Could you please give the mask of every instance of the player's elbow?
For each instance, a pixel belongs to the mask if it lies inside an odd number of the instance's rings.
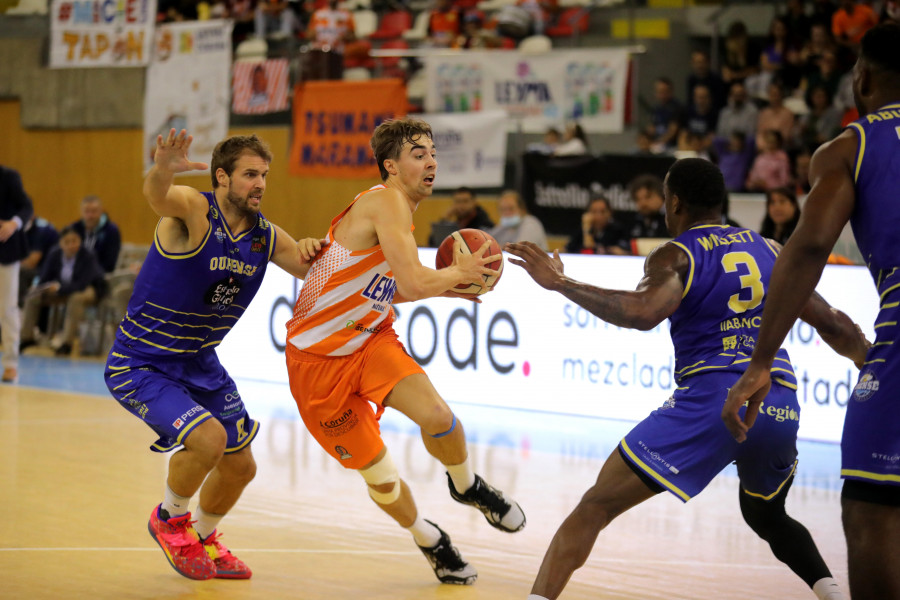
[[[410,281],[405,281],[397,280],[397,294],[408,301],[415,301],[424,299],[429,297],[428,291],[422,283],[414,279]]]

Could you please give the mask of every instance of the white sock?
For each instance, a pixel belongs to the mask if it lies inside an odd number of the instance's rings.
[[[459,493],[463,494],[471,488],[475,483],[475,475],[471,468],[468,458],[463,463],[456,465],[445,465],[455,488]]]
[[[218,515],[205,512],[199,505],[195,513],[196,521],[193,527],[202,540],[204,540],[210,536],[215,530],[218,524],[225,515]]]
[[[419,515],[413,524],[406,528],[413,536],[417,544],[422,547],[431,548],[437,545],[440,540],[441,535],[438,529],[434,526],[426,521]]]
[[[160,507],[169,514],[169,518],[181,516],[188,513],[190,498],[177,495],[166,484],[164,499]]]
[[[528,596],[527,600],[550,600],[546,598],[545,597],[534,594],[532,594]]]
[[[834,579],[830,577],[826,577],[821,579],[815,583],[812,589],[818,599],[819,600],[845,600],[845,596]]]

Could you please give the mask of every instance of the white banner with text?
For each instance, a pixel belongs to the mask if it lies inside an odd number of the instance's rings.
[[[422,366],[446,401],[517,409],[633,421],[639,421],[665,401],[674,391],[674,358],[667,320],[647,333],[611,326],[561,296],[538,287],[520,268],[507,263],[500,284],[479,305],[461,300],[441,298],[394,306],[399,316],[394,328],[410,353]],[[300,282],[272,265],[254,302],[218,350],[223,364],[233,377],[288,384],[284,360],[285,324],[290,317]],[[800,438],[834,442],[840,441],[845,409],[859,373],[851,362],[833,352],[808,324],[796,322],[785,344],[795,366],[801,411]],[[873,324],[879,302],[870,276],[864,267],[828,266],[817,289],[832,305],[844,311],[873,339]],[[612,289],[633,289],[642,275],[643,258],[563,255],[566,273],[577,279]],[[434,264],[434,250],[419,249],[422,264]],[[247,400],[252,412],[252,398]]]
[[[228,135],[231,83],[231,37],[233,22],[229,20],[208,20],[160,25],[156,31],[154,54],[146,74],[144,113],[144,166],[146,172],[153,164],[152,153],[156,146],[157,135],[166,136],[170,129],[185,130],[194,137],[190,152],[191,160],[208,162],[216,144]]]
[[[425,109],[432,113],[467,113],[488,110],[503,110],[510,119],[516,120],[524,132],[541,133],[551,126],[559,128],[567,121],[578,121],[587,133],[616,133],[623,132],[629,56],[627,50],[605,49],[568,49],[539,54],[524,54],[517,52],[473,51],[452,55],[426,56],[425,63],[428,86],[426,90]]]
[[[436,179],[436,189],[452,189],[462,186],[475,187],[503,187],[507,144],[506,113],[494,110],[465,115],[457,114],[434,114],[414,115],[424,120],[431,126],[441,175]]]
[[[53,0],[50,9],[50,36],[49,67],[56,68],[117,67],[135,67],[147,65],[150,61],[157,7],[157,0]]]

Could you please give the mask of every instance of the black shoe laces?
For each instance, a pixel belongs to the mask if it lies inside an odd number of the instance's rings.
[[[433,549],[432,554],[436,562],[436,566],[445,568],[452,572],[462,571],[468,565],[462,559],[454,547],[450,543],[449,539],[443,536],[437,546]]]
[[[497,490],[482,480],[480,488],[476,490],[476,500],[480,506],[486,508],[495,514],[502,518],[511,507],[511,506]]]

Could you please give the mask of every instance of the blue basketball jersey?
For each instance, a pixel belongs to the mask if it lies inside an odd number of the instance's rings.
[[[690,265],[680,306],[670,318],[672,339],[675,350],[675,378],[679,385],[690,376],[714,371],[743,373],[754,348],[758,334],[766,291],[777,254],[774,248],[759,234],[750,230],[719,225],[702,225],[691,228],[671,242],[683,250],[689,258]],[[796,390],[796,381],[787,351],[779,349],[772,371],[772,381]]]
[[[848,126],[857,132],[859,140],[854,176],[856,189],[856,203],[851,219],[851,224],[857,244],[876,282],[880,286],[885,276],[884,272],[900,266],[900,237],[896,233],[900,228],[900,140],[900,103],[889,105],[862,118]]]
[[[205,192],[209,205],[207,235],[197,249],[184,253],[166,252],[157,235],[137,278],[125,317],[121,322],[116,335],[116,344],[129,349],[128,355],[135,353],[148,357],[175,357],[193,354],[216,347],[237,322],[259,289],[275,245],[275,230],[261,214],[250,230],[236,234],[229,229],[212,192]]]
[[[880,484],[900,485],[900,415],[898,411],[900,391],[900,349],[898,327],[900,318],[900,222],[900,102],[886,106],[847,126],[857,132],[859,141],[854,173],[856,198],[851,223],[854,235],[877,288],[880,304],[874,327],[876,338],[868,352],[857,384],[848,403],[842,439],[842,477]]]

